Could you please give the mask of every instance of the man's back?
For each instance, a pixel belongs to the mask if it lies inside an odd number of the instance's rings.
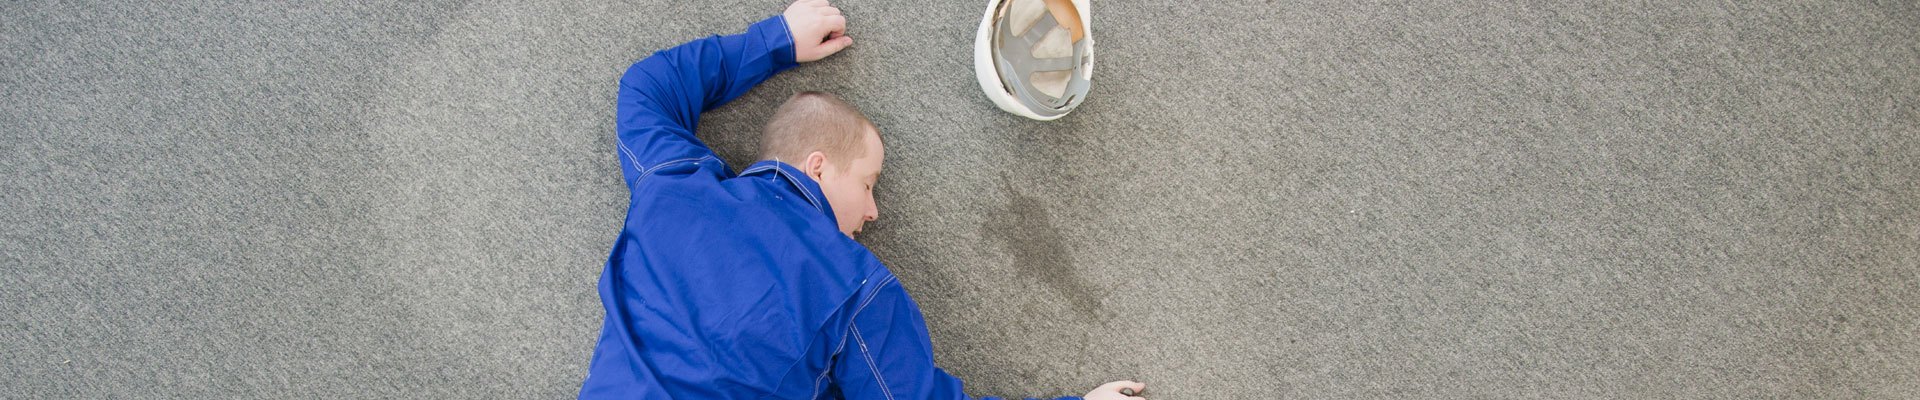
[[[596,394],[645,395],[641,397],[735,398],[764,396],[775,392],[814,391],[821,373],[830,367],[832,353],[820,349],[838,345],[866,283],[888,279],[891,275],[864,249],[836,230],[816,187],[775,163],[757,164],[740,177],[728,179],[727,167],[715,158],[663,167],[636,183],[628,217],[600,281],[600,293],[608,313],[592,369],[582,393],[585,398]]]

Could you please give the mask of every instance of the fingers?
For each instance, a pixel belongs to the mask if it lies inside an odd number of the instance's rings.
[[[1144,400],[1142,393],[1145,389],[1145,384],[1137,381],[1126,380],[1105,383],[1100,385],[1083,397],[1088,400]]]
[[[786,8],[785,12],[790,14],[798,12],[813,15],[828,15],[829,11],[834,14],[838,14],[838,10],[830,5],[826,0],[799,0],[794,2]]]
[[[1128,380],[1105,383],[1094,390],[1097,392],[1110,392],[1119,394],[1125,396],[1129,399],[1137,399],[1140,394],[1145,390],[1146,386],[1144,383]]]
[[[851,45],[853,41],[851,37],[842,35],[828,40],[821,45],[822,50],[824,50],[824,53],[829,55],[834,54],[846,48]]]
[[[824,8],[833,8],[827,0],[799,0],[794,3],[794,6],[802,6],[818,10]]]
[[[828,0],[796,0],[783,15],[787,19],[790,36],[795,40],[796,61],[807,62],[818,60],[834,54],[851,45],[853,40],[846,35],[848,21],[840,9],[831,5]]]
[[[810,10],[824,4],[825,2],[821,0],[798,0],[786,7],[784,11],[786,13],[792,13],[797,11]]]
[[[819,15],[824,16],[838,16],[842,15],[842,11],[838,8],[831,5],[826,0],[818,0],[813,3],[805,3]]]
[[[825,17],[822,21],[827,32],[831,35],[843,34],[846,30],[847,20],[844,16],[836,15]]]

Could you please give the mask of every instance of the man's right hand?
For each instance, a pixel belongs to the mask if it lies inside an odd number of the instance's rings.
[[[787,8],[783,14],[794,42],[795,58],[797,62],[809,62],[818,60],[836,53],[852,44],[852,39],[845,35],[846,19],[838,8],[834,7],[826,0],[798,0]]]
[[[1086,400],[1144,400],[1144,398],[1136,396],[1144,391],[1146,384],[1133,381],[1116,381],[1101,385],[1082,397]]]

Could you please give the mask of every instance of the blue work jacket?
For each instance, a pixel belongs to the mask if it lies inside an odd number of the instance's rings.
[[[699,114],[736,98],[767,78],[796,64],[786,21],[778,16],[751,25],[744,34],[703,38],[655,54],[632,65],[619,80],[616,153],[630,196],[627,216],[603,271],[598,290],[606,315],[580,398],[707,399],[783,398],[924,399],[967,399],[960,380],[936,367],[922,313],[897,280],[867,248],[839,231],[832,210],[817,183],[794,167],[772,160],[753,164],[737,175],[694,134]]]

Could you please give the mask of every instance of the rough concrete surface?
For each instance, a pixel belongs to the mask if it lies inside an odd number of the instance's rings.
[[[1100,63],[1091,100],[1060,122],[1032,122],[995,110],[974,85],[969,48],[983,1],[840,0],[858,43],[842,55],[786,73],[704,118],[700,131],[733,166],[750,163],[755,133],[780,99],[797,90],[831,90],[872,114],[889,143],[879,222],[862,238],[898,275],[927,312],[940,362],[979,395],[1070,395],[1110,379],[1143,379],[1153,398],[1910,398],[1920,391],[1920,30],[1920,5],[1907,1],[1609,2],[1096,1],[1093,11]],[[552,398],[572,396],[582,378],[602,315],[593,288],[625,207],[610,137],[616,78],[632,60],[697,36],[732,33],[785,7],[780,1],[705,2],[122,2],[8,1],[0,9],[0,392],[3,398]]]

